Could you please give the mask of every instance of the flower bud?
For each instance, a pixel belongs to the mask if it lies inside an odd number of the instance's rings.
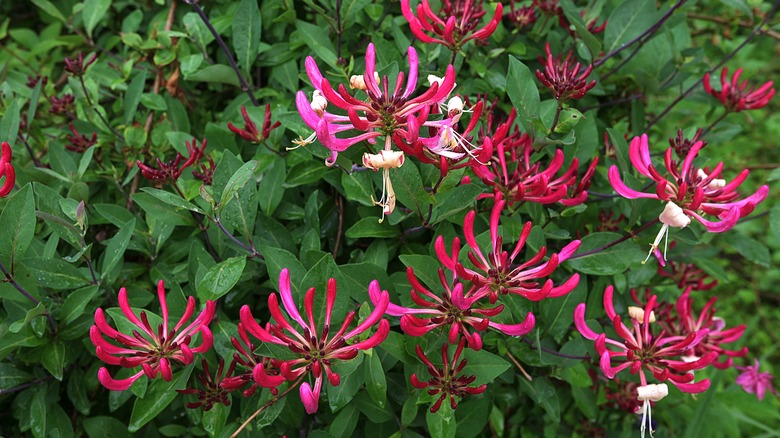
[[[366,86],[364,75],[352,75],[350,78],[350,89],[359,89],[365,91],[367,90],[367,84]],[[374,75],[374,79],[378,86],[379,82],[380,84],[380,79],[379,75],[375,70]]]
[[[684,228],[690,224],[691,220],[678,205],[671,201],[668,201],[663,212],[659,216],[660,223],[673,227]]]
[[[454,96],[449,99],[447,106],[448,114],[451,118],[453,115],[459,114],[463,112],[464,104],[462,99],[458,96]]]
[[[628,306],[628,312],[630,317],[638,321],[644,321],[644,316],[645,314],[644,309],[634,306]],[[656,321],[655,313],[651,310],[648,322],[652,323]]]
[[[668,395],[668,386],[664,383],[659,384],[651,384],[637,387],[638,401],[659,401]]]
[[[312,97],[311,108],[321,117],[327,107],[328,103],[327,99],[324,96],[320,90],[314,90]]]
[[[714,179],[707,185],[707,189],[712,190],[717,190],[725,187],[726,183],[725,179]],[[702,180],[706,179],[708,176],[702,169],[698,169],[696,175],[696,176]]]
[[[364,153],[362,161],[363,161],[364,166],[372,170],[395,168],[401,167],[403,164],[405,159],[403,151],[392,151],[382,150],[377,154]]]

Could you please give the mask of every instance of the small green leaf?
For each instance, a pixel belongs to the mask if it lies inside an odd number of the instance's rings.
[[[65,344],[59,340],[55,340],[47,345],[43,350],[41,359],[43,365],[50,374],[55,377],[58,381],[62,381],[63,375],[63,371],[65,360]]]
[[[79,318],[83,313],[83,311],[91,299],[95,297],[99,289],[97,285],[89,286],[74,291],[69,294],[64,301],[61,309],[60,320],[67,324]]]
[[[395,237],[401,234],[400,229],[396,226],[392,226],[388,224],[378,223],[379,217],[365,217],[360,220],[349,228],[345,233],[346,237],[354,239],[361,238],[390,238]]]
[[[119,230],[116,235],[112,238],[108,244],[105,252],[101,269],[101,279],[106,279],[108,274],[113,270],[122,259],[135,229],[135,219],[133,218],[123,226]]]
[[[492,382],[500,375],[510,368],[511,364],[507,361],[496,355],[483,350],[477,351],[466,349],[463,354],[467,360],[467,365],[463,372],[464,374],[468,375],[472,374],[476,376],[476,380],[471,384],[475,386]],[[454,354],[454,350],[455,346],[450,346],[449,351],[450,355]]]
[[[240,278],[246,264],[246,257],[233,257],[221,262],[209,269],[197,286],[197,295],[200,300],[216,300],[228,293],[233,288]]]
[[[198,213],[205,214],[201,208],[178,195],[170,192],[158,189],[145,187],[141,189],[144,192],[148,193],[163,202],[179,209],[184,209]]]
[[[250,71],[253,64],[258,53],[258,48],[260,44],[262,22],[257,0],[241,0],[232,22],[232,35],[233,43],[237,56],[238,63],[244,71]]]
[[[595,253],[571,259],[565,262],[570,268],[578,272],[586,274],[605,276],[618,274],[623,272],[633,265],[640,264],[645,257],[644,251],[635,243],[628,240]],[[577,253],[586,253],[604,246],[621,238],[621,234],[609,232],[599,232],[587,235],[582,239],[582,243]]]
[[[341,409],[336,417],[332,421],[329,428],[331,436],[352,436],[360,416],[360,412],[354,404],[349,404]]]
[[[175,390],[180,389],[185,389],[191,373],[194,367],[191,365],[178,372],[169,383],[160,378],[155,380],[150,383],[143,398],[137,398],[134,404],[129,425],[127,429],[131,432],[136,432],[153,419],[161,412],[179,395]]]
[[[336,52],[332,42],[332,38],[328,34],[325,28],[299,20],[296,20],[296,28],[301,39],[317,56],[317,58],[322,60],[334,69],[340,70],[337,61]]]
[[[397,200],[407,207],[420,210],[435,202],[434,196],[425,190],[420,172],[414,162],[407,160],[402,167],[390,170],[390,177],[396,193]]]
[[[285,191],[284,182],[286,175],[286,169],[284,160],[275,160],[263,173],[260,185],[263,195],[258,198],[260,210],[267,215],[271,216],[279,205],[282,200]]]
[[[132,436],[127,430],[127,426],[116,418],[107,416],[98,416],[94,417],[86,417],[83,424],[86,432],[89,438],[103,438],[109,436],[119,438],[131,438]]]
[[[33,4],[45,12],[65,24],[67,21],[58,8],[49,0],[31,0]]]
[[[82,273],[81,271],[72,265],[62,260],[42,258],[24,259],[24,264],[41,287],[57,290],[77,289],[88,285],[89,281]]]
[[[507,93],[513,105],[517,110],[518,118],[522,125],[525,132],[533,133],[534,120],[538,118],[540,103],[539,92],[529,68],[516,58],[510,56],[507,77]]]
[[[242,188],[253,178],[255,170],[257,166],[257,161],[252,160],[244,164],[239,170],[234,173],[228,181],[221,195],[219,208],[224,209],[227,204],[233,199],[238,191]]]
[[[27,311],[24,319],[15,322],[9,325],[8,331],[12,333],[18,333],[31,322],[34,318],[39,317],[46,314],[47,312],[46,306],[42,303],[39,302],[35,307]]]
[[[10,145],[13,150],[19,129],[20,119],[20,106],[17,99],[13,99],[5,110],[2,119],[0,119],[0,135],[2,139]]]
[[[229,414],[230,412],[230,406],[226,406],[220,403],[214,404],[210,410],[203,412],[202,423],[204,429],[210,436],[215,437],[221,436]]]
[[[431,436],[446,438],[453,438],[456,436],[457,428],[457,423],[453,411],[448,402],[444,402],[436,413],[426,412],[426,422]]]
[[[212,65],[209,65],[185,77],[185,80],[197,82],[220,83],[231,85],[238,87],[241,85],[235,71],[230,66],[222,64],[216,64]]]
[[[27,184],[9,198],[0,216],[0,259],[9,269],[13,266],[13,262],[23,257],[33,238],[36,220],[35,205],[31,186]]]
[[[365,359],[364,362],[366,388],[372,400],[380,407],[384,407],[386,403],[386,398],[387,384],[385,376],[385,372],[382,366],[381,360],[377,354],[372,354]]]
[[[123,123],[126,125],[130,124],[133,120],[139,104],[145,86],[146,76],[146,70],[140,70],[135,76],[128,86],[127,90],[124,97],[124,108]]]
[[[32,433],[35,438],[41,438],[46,437],[47,425],[47,412],[48,404],[46,400],[47,388],[46,384],[37,387],[29,407],[30,423]]]
[[[85,0],[82,10],[82,18],[87,35],[92,39],[92,32],[99,21],[103,18],[110,7],[113,0]]]

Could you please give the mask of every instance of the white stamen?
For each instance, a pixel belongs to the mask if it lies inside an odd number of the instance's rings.
[[[652,438],[654,431],[652,428],[652,422],[651,401],[659,401],[668,395],[668,386],[664,383],[659,384],[653,384],[637,387],[638,400],[643,401],[642,412],[641,437],[644,438],[645,433],[648,423],[650,424],[650,437]]]
[[[378,205],[382,207],[382,217],[377,221],[381,224],[384,220],[385,216],[391,214],[394,210],[396,202],[396,198],[389,175],[389,169],[385,168],[383,171],[383,188],[382,195],[378,202],[374,199],[372,194],[371,199],[373,205]]]
[[[645,314],[644,309],[634,306],[628,306],[628,312],[630,317],[638,321],[644,321],[644,316]],[[656,321],[656,318],[653,310],[652,312],[651,310],[648,322],[652,323]]]
[[[316,138],[316,133],[314,132],[311,134],[306,138],[300,137],[298,139],[291,141],[297,146],[290,147],[286,147],[286,150],[292,150],[305,146],[312,143]]]
[[[665,245],[663,255],[664,262],[666,260],[666,254],[668,246],[668,233],[669,227],[684,228],[690,224],[691,220],[679,206],[672,201],[668,201],[663,211],[659,216],[659,220],[663,224],[653,243],[647,257],[641,264],[645,264],[652,254],[657,250],[662,238],[666,237]]]

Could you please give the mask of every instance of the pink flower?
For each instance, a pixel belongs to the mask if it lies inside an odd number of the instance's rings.
[[[241,388],[249,383],[250,387],[242,392],[245,398],[253,395],[257,389],[262,387],[269,388],[271,393],[275,396],[278,392],[277,387],[283,383],[286,379],[280,375],[280,370],[276,367],[271,358],[258,355],[255,353],[256,347],[251,341],[243,324],[239,323],[237,327],[239,338],[232,337],[231,342],[236,350],[233,355],[233,363],[242,366],[243,372],[230,377],[226,377],[220,384],[220,386],[230,391]],[[262,378],[260,382],[255,381],[254,376],[254,368],[262,370]]]
[[[306,293],[304,300],[305,320],[300,314],[293,300],[289,272],[286,268],[280,272],[279,291],[286,316],[280,309],[277,294],[271,294],[268,300],[269,310],[276,324],[268,323],[264,329],[257,323],[247,305],[243,306],[240,311],[241,322],[248,332],[263,342],[285,346],[299,358],[287,360],[275,360],[284,378],[292,382],[309,373],[316,381],[313,389],[308,382],[304,382],[299,389],[300,397],[308,414],[317,412],[324,375],[332,386],[339,386],[340,376],[332,370],[331,365],[334,360],[350,360],[356,357],[360,350],[368,350],[380,344],[389,334],[389,322],[382,318],[388,306],[389,298],[387,291],[381,291],[378,283],[375,279],[369,286],[369,292],[373,297],[377,297],[376,306],[370,315],[354,329],[348,330],[357,313],[350,311],[346,316],[339,330],[334,333],[330,330],[331,316],[336,297],[336,281],[332,278],[328,281],[326,295],[325,320],[321,330],[318,330],[314,318],[315,289],[311,288]],[[258,363],[253,370],[254,380],[264,387],[270,377],[263,363]],[[367,331],[378,323],[377,332],[364,340],[349,344],[348,341]],[[303,329],[301,333],[288,321],[288,317]]]
[[[759,362],[756,358],[753,366],[738,366],[734,367],[743,372],[736,378],[736,383],[740,385],[747,393],[756,394],[759,400],[763,400],[764,397],[767,390],[776,395],[778,395],[771,383],[773,376],[767,372],[759,373]]]
[[[142,367],[141,371],[126,379],[114,380],[104,366],[98,372],[98,379],[103,386],[111,390],[126,390],[139,378],[144,374],[151,379],[160,374],[165,381],[172,380],[172,362],[177,361],[187,366],[194,361],[194,354],[207,352],[211,347],[213,342],[212,332],[207,328],[215,313],[215,303],[208,300],[200,314],[188,326],[182,328],[195,312],[195,298],[190,296],[183,315],[172,329],[168,322],[168,310],[163,280],[159,280],[157,290],[162,313],[162,322],[155,331],[150,324],[146,312],[141,310],[140,319],[130,307],[125,287],[120,289],[118,299],[121,311],[129,321],[137,326],[140,330],[134,330],[131,335],[120,333],[107,322],[103,309],[98,308],[95,313],[95,324],[90,329],[90,338],[95,347],[98,358],[110,365],[116,365],[128,368]],[[195,348],[190,346],[192,336],[201,333],[201,344]],[[106,338],[112,340],[120,345],[109,342]]]
[[[739,112],[745,110],[759,109],[767,105],[774,95],[776,91],[773,87],[773,81],[767,82],[757,88],[752,87],[748,89],[748,81],[738,82],[743,69],[737,69],[731,79],[731,81],[728,80],[728,69],[724,66],[721,76],[721,89],[719,92],[712,89],[710,82],[710,73],[705,74],[703,81],[703,85],[706,92],[714,96],[723,104],[727,111]]]
[[[670,332],[683,336],[705,329],[709,330],[708,334],[703,338],[701,342],[691,348],[686,355],[696,357],[702,357],[712,352],[716,353],[722,362],[713,361],[713,366],[719,369],[725,369],[731,366],[733,362],[732,358],[745,356],[748,352],[747,346],[737,350],[726,350],[721,344],[735,342],[739,340],[747,327],[743,324],[727,329],[724,319],[715,316],[715,310],[714,305],[718,297],[711,297],[697,317],[693,312],[693,299],[690,294],[692,288],[688,287],[678,299],[676,305],[678,319],[671,325]]]
[[[544,66],[544,72],[536,70],[536,75],[540,82],[551,90],[555,98],[560,102],[566,101],[570,98],[579,99],[583,97],[591,89],[596,85],[596,81],[587,82],[587,78],[592,70],[592,66],[590,65],[580,72],[581,66],[579,62],[570,65],[573,52],[570,52],[563,61],[561,56],[554,58],[550,51],[549,41],[545,46],[546,54],[546,59],[540,56],[539,59]]]
[[[694,376],[692,371],[704,368],[715,360],[719,354],[710,352],[695,360],[688,362],[683,359],[687,351],[697,346],[711,331],[705,328],[692,332],[686,336],[672,336],[662,330],[656,336],[650,326],[656,319],[654,311],[657,299],[655,295],[650,298],[644,308],[629,308],[632,326],[631,330],[623,323],[620,316],[616,314],[613,303],[613,286],[608,286],[605,291],[603,301],[607,317],[611,320],[618,335],[622,340],[607,339],[606,334],[597,334],[585,324],[585,304],[581,303],[575,308],[574,321],[577,330],[587,339],[595,341],[595,349],[600,358],[600,367],[605,376],[612,379],[622,370],[629,369],[631,374],[639,373],[641,386],[649,385],[644,371],[649,371],[660,382],[670,381],[682,391],[689,393],[697,393],[705,391],[711,383],[706,379],[693,384]],[[613,349],[607,348],[609,344]]]
[[[12,157],[12,150],[8,142],[3,142],[0,146],[0,178],[5,178],[0,186],[0,197],[4,197],[8,195],[14,187],[15,181],[15,170],[11,163]]]
[[[537,20],[533,6],[522,6],[518,8],[515,7],[515,0],[511,0],[510,6],[511,10],[507,15],[510,21],[514,24],[517,29],[521,29],[533,25]]]
[[[350,86],[365,91],[367,100],[361,100],[349,94],[345,86],[341,83],[336,90],[321,73],[312,57],[307,57],[305,64],[307,73],[315,89],[314,99],[310,102],[303,90],[297,93],[296,106],[304,122],[315,131],[311,137],[295,142],[301,146],[310,143],[316,138],[333,153],[325,164],[334,165],[338,153],[357,143],[364,141],[375,142],[376,137],[382,136],[391,137],[395,134],[408,141],[416,140],[420,126],[428,126],[427,116],[432,106],[444,101],[455,86],[455,72],[452,66],[448,66],[443,81],[432,83],[429,89],[415,97],[411,97],[417,87],[418,63],[417,53],[412,47],[408,48],[409,73],[404,86],[404,72],[399,72],[394,90],[389,90],[389,80],[386,76],[380,79],[375,67],[376,55],[374,44],[369,44],[365,55],[366,71],[362,76],[354,76]],[[348,130],[364,131],[355,137],[340,138],[335,135]],[[332,104],[348,114],[339,115],[326,111],[327,106]],[[417,117],[422,111],[426,120],[420,121]],[[439,120],[438,124],[447,123]]]
[[[244,121],[244,128],[240,129],[232,124],[231,122],[228,122],[228,128],[232,131],[251,143],[261,143],[269,137],[271,131],[281,125],[279,121],[278,121],[271,125],[271,115],[270,104],[266,104],[265,109],[265,115],[262,130],[258,130],[257,126],[247,113],[245,105],[241,107],[241,111]]]
[[[680,210],[687,216],[695,219],[704,225],[709,232],[722,232],[731,229],[739,219],[751,213],[757,204],[763,201],[768,193],[768,188],[765,184],[751,196],[741,199],[736,190],[748,176],[749,172],[746,168],[732,181],[728,183],[722,179],[718,179],[723,169],[723,162],[719,163],[711,170],[707,171],[693,166],[693,161],[704,144],[700,140],[692,146],[682,163],[678,163],[673,157],[673,148],[668,148],[664,156],[665,166],[672,179],[667,179],[658,172],[652,163],[649,150],[647,134],[637,137],[630,142],[629,153],[631,162],[640,174],[656,182],[656,189],[654,193],[644,193],[632,189],[623,183],[617,166],[613,165],[609,170],[609,180],[616,192],[622,196],[630,199],[643,198],[657,199],[667,203],[667,209],[670,202],[677,206],[674,210],[678,216]],[[708,221],[700,213],[716,216],[721,221]],[[666,226],[681,226],[661,217],[661,221]]]
[[[411,31],[416,38],[425,43],[436,43],[444,45],[454,52],[460,51],[464,44],[472,39],[479,40],[486,40],[496,29],[501,19],[503,11],[502,3],[498,3],[493,17],[489,23],[478,30],[476,29],[485,13],[481,0],[443,0],[439,13],[434,12],[427,0],[423,0],[417,5],[416,16],[408,0],[401,0],[401,9],[404,17],[409,23]]]
[[[216,404],[230,405],[230,400],[227,395],[232,391],[222,386],[223,379],[229,378],[235,368],[236,362],[232,361],[227,371],[223,376],[224,368],[224,359],[220,358],[217,371],[214,377],[212,377],[206,359],[202,358],[203,373],[197,376],[202,385],[202,389],[189,388],[182,390],[176,390],[181,394],[191,395],[197,394],[198,402],[188,402],[185,406],[189,409],[194,409],[202,407],[204,411],[208,411]]]
[[[470,386],[476,379],[475,375],[467,376],[463,375],[458,376],[467,364],[467,359],[458,361],[465,345],[465,341],[462,337],[458,343],[456,350],[451,360],[449,360],[448,343],[443,343],[441,351],[442,367],[438,368],[429,360],[419,345],[415,345],[417,357],[426,365],[431,378],[426,381],[422,381],[413,373],[410,379],[411,383],[417,389],[429,388],[427,392],[431,395],[442,394],[430,408],[431,413],[437,412],[441,406],[443,401],[449,397],[450,405],[453,410],[457,408],[456,397],[462,398],[470,394],[480,394],[486,390],[487,384],[474,387]]]
[[[561,285],[555,286],[552,280],[548,278],[542,285],[537,281],[551,275],[561,263],[573,255],[580,246],[580,240],[574,240],[562,249],[560,253],[551,254],[548,261],[544,261],[547,251],[545,246],[535,255],[523,263],[516,264],[515,260],[523,248],[532,228],[532,222],[526,223],[511,254],[503,249],[503,238],[498,232],[500,217],[506,201],[500,200],[494,204],[490,220],[490,238],[492,246],[486,257],[477,243],[474,231],[474,221],[477,213],[473,210],[464,217],[464,234],[470,250],[468,257],[475,270],[469,269],[458,263],[459,241],[455,239],[452,258],[448,257],[443,239],[440,235],[434,244],[438,257],[447,268],[457,272],[461,278],[472,281],[478,288],[472,294],[480,298],[489,295],[490,302],[495,304],[498,296],[510,293],[522,296],[533,301],[539,301],[547,297],[560,297],[572,291],[579,283],[579,275],[575,273]]]
[[[193,139],[191,143],[186,141],[186,147],[190,155],[185,162],[181,163],[183,156],[178,152],[173,160],[165,163],[157,157],[157,169],[151,167],[143,163],[139,160],[137,164],[140,169],[143,176],[152,181],[162,181],[174,183],[178,180],[184,169],[196,163],[203,156],[203,152],[207,144],[207,139],[204,139],[199,149],[196,141],[198,140]]]

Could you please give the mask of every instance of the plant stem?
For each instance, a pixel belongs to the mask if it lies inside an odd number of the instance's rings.
[[[224,41],[216,30],[203,10],[198,3],[198,0],[184,0],[187,4],[191,5],[212,34],[225,55],[231,67],[235,72],[239,81],[242,90],[246,92],[253,106],[258,107],[259,103],[254,94],[250,86],[241,73],[231,52]]]
[[[270,400],[264,404],[256,411],[232,434],[230,438],[234,438],[255,418],[267,408],[271,406],[277,402],[298,386],[302,381],[306,375],[306,373],[299,378],[292,384],[283,392],[277,396]]]
[[[579,258],[598,253],[616,245],[636,236],[643,231],[649,228],[660,221],[656,218],[644,224],[637,229],[629,232],[628,234],[614,241],[602,246],[589,251],[574,254],[568,259],[571,260]]]
[[[561,353],[557,351],[548,349],[540,345],[534,346],[534,341],[524,338],[526,337],[521,337],[521,339],[533,348],[537,348],[546,353],[554,355],[560,357],[568,359],[583,360],[589,360],[591,356],[578,356]]]
[[[660,19],[643,33],[629,41],[623,44],[619,47],[593,63],[593,67],[599,67],[612,57],[618,54],[635,43],[641,41],[657,32],[664,23],[670,18],[674,11],[680,7],[686,0],[678,0]],[[630,59],[635,53],[629,56]]]
[[[550,128],[550,134],[552,135],[559,121],[560,114],[562,110],[562,102],[559,100],[557,103],[556,111],[554,117],[552,124]]]
[[[729,114],[730,114],[730,111],[725,111],[725,112],[703,130],[701,136],[703,137]]]
[[[0,263],[0,272],[2,272],[6,278],[6,280],[24,296],[29,300],[36,305],[36,306],[40,304],[40,301],[34,297],[28,292],[14,279],[12,274],[7,270],[1,260]],[[47,318],[51,331],[53,334],[57,332],[57,326],[48,310],[47,310],[45,314]]]
[[[84,82],[82,74],[79,78],[82,90],[86,98],[89,105],[95,112],[106,127],[119,139],[125,144],[125,140],[122,134],[121,134],[113,128],[102,114],[92,102]]]
[[[780,0],[776,0],[773,5],[764,18],[753,30],[740,45],[731,52],[719,63],[708,71],[709,74],[713,73],[724,65],[732,58],[754,38],[762,32],[762,28],[774,15],[780,5]],[[656,124],[675,106],[697,88],[703,81],[703,76],[699,79],[687,89],[670,104],[657,116],[648,124],[644,131],[647,132]]]
[[[202,216],[194,211],[190,211],[190,213],[194,220],[195,220],[198,227],[203,233],[205,242],[209,253],[211,255],[215,262],[220,262],[221,258],[217,254],[212,244],[208,235],[207,228],[203,223]],[[172,184],[175,190],[183,200],[187,200],[185,196],[179,187],[176,181],[173,181]]]
[[[254,258],[256,257],[263,258],[262,254],[257,251],[253,244],[249,246],[245,244],[233,236],[224,226],[218,218],[212,218],[211,220],[215,223],[222,232],[232,241],[240,247],[249,253],[248,258]]]

